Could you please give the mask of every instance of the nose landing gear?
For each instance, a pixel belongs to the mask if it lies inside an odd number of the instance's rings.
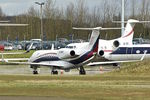
[[[54,69],[56,68],[52,68],[51,73],[53,75],[58,75],[58,71],[56,70]]]
[[[39,71],[34,70],[33,73],[34,75],[39,73],[37,72]]]
[[[34,75],[39,74],[38,67],[36,66],[31,66],[29,67],[33,69],[33,73]]]

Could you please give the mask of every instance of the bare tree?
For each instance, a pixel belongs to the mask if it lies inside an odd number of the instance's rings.
[[[44,8],[44,12],[43,13],[45,18],[53,18],[54,20],[55,16],[56,12],[55,13],[56,10],[55,5],[55,1],[53,0],[46,0],[46,2]]]
[[[131,5],[132,14],[131,15],[134,19],[135,16],[135,6],[136,8],[135,0],[132,0]]]
[[[40,38],[40,20],[39,15],[40,17],[39,11],[37,10],[32,6],[31,6],[28,11],[26,15],[28,23],[29,23],[28,30],[30,34],[29,35],[30,38]]]
[[[75,12],[75,8],[73,3],[70,3],[67,7],[65,13],[66,19],[71,21],[72,24],[73,22],[73,21],[75,14],[74,16]]]
[[[3,13],[1,6],[0,9],[0,16],[1,18],[5,16],[4,11]]]
[[[29,16],[35,17],[39,17],[39,12],[32,6],[31,6],[28,11],[27,14]]]
[[[83,26],[83,25],[86,20],[86,16],[88,11],[88,7],[85,5],[85,1],[83,0],[78,0],[75,8],[75,22],[74,23],[79,26]]]

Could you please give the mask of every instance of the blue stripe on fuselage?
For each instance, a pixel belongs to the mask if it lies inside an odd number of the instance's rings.
[[[61,60],[57,57],[45,56],[46,57],[41,57],[35,60],[34,62],[37,63],[44,61],[57,61]]]
[[[90,51],[86,53],[77,59],[69,61],[70,63],[75,64],[79,64],[85,61],[93,56],[93,54],[91,55],[88,54],[92,53]]]
[[[148,52],[145,54],[150,54],[150,47],[119,47],[118,49],[111,53],[112,54],[144,54],[145,50],[146,51]]]

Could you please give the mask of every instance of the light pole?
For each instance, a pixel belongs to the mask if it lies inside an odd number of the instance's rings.
[[[41,19],[40,17],[41,21],[41,36],[42,44],[41,42],[42,46],[42,50],[43,48],[43,17],[42,8],[44,4],[44,2],[39,3],[41,2],[36,2],[34,3],[40,5],[40,13]]]
[[[121,18],[122,22],[121,20],[122,24],[121,27],[122,25],[122,29],[121,36],[122,36],[124,32],[124,14],[125,16],[124,12],[125,8],[124,10],[125,4],[125,2],[126,1],[122,0],[122,13]]]

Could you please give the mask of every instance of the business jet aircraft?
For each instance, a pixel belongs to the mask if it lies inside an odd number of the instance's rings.
[[[6,61],[6,59],[3,59],[4,61],[9,63],[25,64],[30,65],[33,70],[33,74],[38,74],[38,70],[37,69],[41,66],[47,66],[52,68],[51,74],[58,74],[57,70],[55,69],[62,69],[67,71],[71,69],[78,68],[79,68],[79,73],[82,74],[86,74],[85,69],[84,71],[83,65],[88,64],[95,56],[98,50],[99,36],[99,30],[104,29],[100,27],[96,27],[98,28],[93,28],[92,31],[91,37],[89,42],[85,45],[80,47],[81,48],[76,49],[76,47],[72,47],[68,46],[65,48],[64,48],[57,50],[41,50],[35,51],[31,57],[29,58],[28,62],[8,62],[8,60]]]
[[[107,40],[99,39],[99,43],[98,54],[100,57],[105,57],[105,55],[109,54],[116,50],[119,46],[124,45],[124,46],[128,45],[132,45],[133,35],[134,31],[133,30],[135,23],[138,23],[139,21],[131,19],[129,20],[128,20],[124,33],[120,38],[115,39],[111,40]],[[76,43],[68,44],[71,46],[75,46],[84,45],[88,43],[86,42],[81,44]],[[72,29],[79,30],[89,30],[92,28],[74,28]]]
[[[133,30],[136,23],[140,23],[139,22],[138,20],[137,20],[132,19],[128,20],[126,25],[125,30],[122,36],[119,38],[111,40],[106,40],[100,39],[99,42],[104,44],[99,45],[98,55],[101,57],[104,57],[109,54],[117,50],[119,46],[132,46],[133,42],[132,44],[133,38],[134,30]]]
[[[126,60],[135,60],[141,58],[144,53],[146,52],[146,54],[144,58],[145,59],[150,58],[150,44],[141,44],[133,45],[132,40],[133,42],[134,28],[135,24],[137,23],[141,23],[150,22],[148,21],[140,21],[131,19],[129,20],[128,20],[124,33],[120,38],[112,40],[99,40],[100,43],[104,43],[101,45],[99,45],[98,55],[101,57],[104,57],[105,59],[112,60],[121,60],[119,61]]]

